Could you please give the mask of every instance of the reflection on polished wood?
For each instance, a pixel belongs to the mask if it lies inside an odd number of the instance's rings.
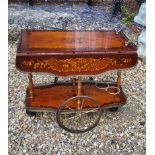
[[[109,48],[113,47],[114,48],[119,47],[123,47],[124,45],[124,39],[118,36],[114,33],[106,32],[77,32],[56,32],[54,33],[50,31],[44,31],[42,32],[29,32],[27,37],[29,38],[28,43],[28,47],[29,49],[34,48],[40,48],[45,49],[43,48],[52,49],[50,48],[57,49],[72,48],[76,50],[77,48],[77,50],[81,48],[90,48],[94,49],[99,48]]]
[[[33,108],[48,108],[57,109],[63,102],[71,97],[75,96],[77,95],[77,91],[75,87],[74,87],[70,84],[59,84],[61,85],[46,86],[34,87],[34,97],[32,101],[27,93],[27,106]],[[87,84],[83,84],[82,88],[81,89],[81,95],[85,95],[90,96],[95,99],[96,99],[99,104],[104,107],[110,104],[119,104],[124,104],[126,100],[122,90],[121,90],[120,94],[116,95],[115,98],[115,103],[114,102],[114,95],[110,94],[104,89],[99,89],[94,85]],[[74,104],[73,107],[77,106],[78,105]],[[102,84],[102,85],[107,86],[107,85]]]
[[[33,72],[46,72],[64,76],[73,75],[79,75],[77,74],[84,75],[99,74],[106,71],[110,70],[119,69],[123,69],[133,67],[137,62],[137,55],[136,50],[134,46],[130,44],[125,47],[125,41],[126,41],[125,37],[121,34],[117,34],[113,31],[61,31],[39,30],[23,30],[22,33],[21,43],[17,51],[16,66],[19,70]]]
[[[31,30],[27,31],[23,31],[22,34],[23,39],[21,45],[19,49],[19,51],[26,50],[31,51],[31,53],[35,52],[37,50],[47,50],[60,52],[61,50],[68,51],[82,51],[84,52],[88,50],[88,51],[92,51],[102,49],[114,49],[120,49],[124,48],[129,50],[133,50],[134,48],[130,46],[128,47],[125,46],[125,39],[122,35],[118,34],[117,34],[113,31],[60,31],[38,30]]]

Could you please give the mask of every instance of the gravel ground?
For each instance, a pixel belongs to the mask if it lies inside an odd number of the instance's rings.
[[[32,8],[27,6],[26,4],[9,4],[9,134],[9,154],[12,155],[16,154],[23,155],[77,155],[95,155],[93,154],[104,155],[142,155],[146,153],[145,136],[146,127],[145,124],[145,71],[145,64],[139,60],[135,67],[131,69],[122,72],[122,86],[127,98],[127,104],[120,108],[117,112],[113,113],[106,110],[102,113],[101,119],[97,127],[87,133],[77,134],[68,133],[59,127],[55,119],[55,114],[51,113],[39,113],[34,117],[29,117],[25,112],[25,107],[24,103],[27,84],[27,74],[19,71],[15,67],[15,57],[17,46],[19,42],[20,30],[25,28],[42,29],[52,29],[56,28],[61,29],[97,29],[101,30],[106,29],[114,30],[122,29],[127,33],[132,40],[136,43],[137,34],[135,35],[131,33],[129,29],[116,18],[109,20],[111,17],[110,11],[111,7],[103,5],[96,5],[92,8],[90,8],[85,4],[80,3],[78,4],[54,4],[49,6],[45,5],[38,5]],[[34,74],[35,84],[47,84],[53,82],[55,76],[48,74],[40,74]],[[95,80],[100,81],[104,79],[112,80],[116,76],[116,72],[111,73],[107,73],[96,76]],[[60,77],[60,80],[64,81],[68,79]]]

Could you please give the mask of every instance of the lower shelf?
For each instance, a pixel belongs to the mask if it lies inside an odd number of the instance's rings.
[[[61,104],[66,100],[72,97],[76,96],[77,92],[77,87],[71,85],[73,84],[70,83],[57,83],[59,84],[54,84],[47,86],[38,86],[34,87],[33,92],[34,90],[34,97],[33,99],[29,98],[29,96],[27,92],[26,103],[26,109],[30,111],[56,111]],[[126,98],[121,88],[119,94],[116,95],[108,93],[105,88],[107,87],[107,83],[100,83],[96,86],[95,84],[87,83],[83,83],[82,86],[82,95],[87,96],[89,96],[93,98],[99,103],[102,108],[111,107],[121,106],[121,105],[125,104],[126,100]],[[116,90],[111,88],[110,92],[114,92]],[[116,86],[115,82],[109,86]]]

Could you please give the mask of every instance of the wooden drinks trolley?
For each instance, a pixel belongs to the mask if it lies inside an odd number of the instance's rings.
[[[125,37],[121,32],[117,33],[114,31],[74,31],[52,30],[22,30],[21,42],[18,48],[16,58],[16,66],[19,70],[28,72],[29,85],[28,85],[26,101],[26,110],[27,114],[35,114],[35,112],[48,111],[55,111],[58,124],[64,129],[70,132],[77,133],[88,131],[97,125],[101,116],[101,108],[107,108],[114,110],[119,106],[125,104],[126,100],[125,96],[121,88],[121,70],[132,67],[137,63],[137,57],[136,48],[130,43],[126,44],[128,40]],[[34,86],[32,78],[32,72],[40,72],[53,73],[56,77],[54,82],[50,85]],[[93,80],[92,76],[111,70],[118,70],[117,74],[118,76],[116,82],[107,81],[103,82],[97,82]],[[58,82],[58,76],[67,76],[71,78],[71,82]],[[82,81],[81,76],[88,76],[90,80],[86,81]]]

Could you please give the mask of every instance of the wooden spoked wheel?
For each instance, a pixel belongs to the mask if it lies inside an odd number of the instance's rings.
[[[60,105],[60,106],[57,111],[56,117],[59,125],[61,127],[65,130],[74,133],[82,133],[90,130],[94,128],[98,123],[100,119],[101,115],[101,110],[100,106],[96,101],[96,100],[88,96],[76,96],[70,98]]]

